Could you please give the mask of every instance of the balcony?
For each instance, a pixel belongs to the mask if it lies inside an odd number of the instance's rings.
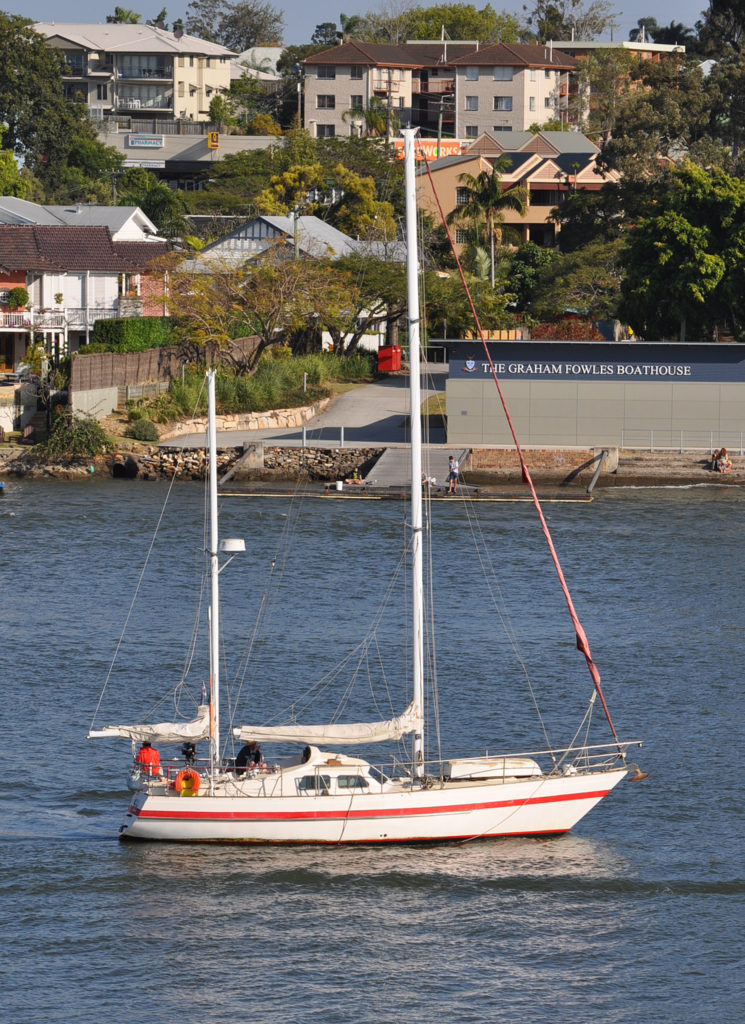
[[[106,319],[117,319],[121,316],[118,307],[99,307],[94,308],[70,308],[66,310],[68,327],[75,329],[85,328],[93,326],[97,320]]]
[[[455,83],[454,79],[439,79],[426,81],[422,81],[418,79],[412,79],[412,93],[416,93],[432,95],[453,94],[455,89]]]
[[[400,83],[395,80],[389,80],[387,75],[373,78],[372,87],[375,92],[386,92],[398,93]]]
[[[28,332],[50,330],[62,330],[66,327],[79,328],[92,327],[96,320],[118,318],[122,315],[117,307],[93,307],[89,308],[68,308],[49,310],[45,309],[21,312],[0,312],[0,331],[19,332]]]
[[[28,311],[26,312],[4,312],[0,313],[0,330],[19,331],[28,331],[33,327],[32,312]]]
[[[163,66],[159,67],[119,68],[117,77],[121,80],[164,80],[171,81],[173,77],[173,71],[172,67]]]
[[[145,96],[141,97],[131,96],[123,96],[113,102],[112,105],[115,109],[120,111],[161,110],[167,110],[169,111],[173,109],[173,99],[172,95],[162,94],[158,96]]]

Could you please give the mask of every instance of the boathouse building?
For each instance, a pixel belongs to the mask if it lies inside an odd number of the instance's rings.
[[[521,444],[536,446],[602,446],[647,448],[704,449],[722,445],[741,450],[745,428],[745,345],[718,344],[490,341],[487,346]],[[446,386],[449,444],[464,446],[511,444],[511,437],[482,344],[477,341],[445,341],[449,354],[449,374]]]

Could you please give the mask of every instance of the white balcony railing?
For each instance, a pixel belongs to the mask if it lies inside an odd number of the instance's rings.
[[[117,305],[109,307],[71,308],[48,310],[43,309],[23,312],[0,312],[0,329],[31,332],[36,330],[53,329],[63,330],[65,326],[76,328],[92,326],[97,320],[117,318],[121,315]]]

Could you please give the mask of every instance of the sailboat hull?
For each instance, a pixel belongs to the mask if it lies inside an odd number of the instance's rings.
[[[413,788],[359,795],[261,796],[200,795],[186,799],[173,795],[140,793],[133,799],[120,830],[120,838],[182,842],[249,842],[263,844],[329,844],[433,842],[462,839],[549,835],[567,832],[627,775],[625,767],[608,771],[562,776],[547,776],[503,783],[447,784],[430,789]]]

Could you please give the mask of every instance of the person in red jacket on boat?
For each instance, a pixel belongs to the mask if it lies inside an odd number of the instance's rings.
[[[158,750],[153,747],[149,741],[144,740],[135,760],[143,773],[149,776],[161,776],[160,759]]]

